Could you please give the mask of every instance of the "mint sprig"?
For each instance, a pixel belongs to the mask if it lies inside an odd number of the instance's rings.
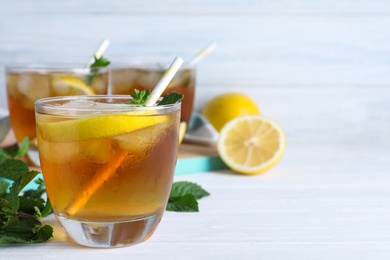
[[[130,94],[130,95],[133,99],[129,101],[125,102],[126,104],[139,105],[145,105],[146,102],[151,92],[149,91],[151,90],[144,90],[140,91],[137,89],[135,89],[133,94]]]
[[[48,225],[43,225],[40,220],[44,217],[52,213],[50,202],[41,197],[45,192],[45,188],[42,178],[35,181],[38,185],[37,189],[33,190],[28,190],[22,193],[22,190],[40,173],[36,171],[30,171],[26,163],[18,158],[26,155],[28,144],[28,138],[25,138],[18,149],[6,150],[0,148],[0,244],[7,244],[16,243],[20,244],[45,242],[51,238],[53,233],[53,228]],[[10,186],[10,181],[13,184]]]
[[[137,89],[135,89],[133,94],[129,94],[133,99],[129,101],[125,102],[125,104],[141,105],[145,105],[146,102],[151,93],[150,90],[144,90],[140,91]],[[163,105],[174,104],[180,102],[184,97],[185,96],[180,93],[176,92],[171,92],[171,93],[164,95],[162,100],[157,104],[158,106]]]
[[[200,186],[194,183],[185,181],[182,181],[173,183],[168,202],[166,210],[170,211],[189,212],[199,212],[198,202],[197,200],[210,195],[209,193]]]
[[[94,61],[90,66],[90,70],[91,74],[87,75],[85,80],[86,80],[87,85],[91,86],[91,85],[93,81],[98,75],[99,69],[106,67],[111,63],[110,61],[102,56],[99,58],[98,59],[95,55],[94,57]]]

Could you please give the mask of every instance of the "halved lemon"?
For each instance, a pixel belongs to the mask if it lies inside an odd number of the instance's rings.
[[[56,76],[52,78],[51,83],[52,89],[54,94],[58,96],[80,95],[94,95],[96,94],[94,90],[83,81],[79,79],[75,78],[71,76]]]
[[[280,159],[284,152],[286,144],[286,140],[284,132],[280,126],[273,120],[267,117],[260,115],[250,115],[235,118],[226,124],[221,130],[217,145],[218,152],[222,160],[233,170],[239,173],[246,174],[255,174],[263,172],[274,166]]]

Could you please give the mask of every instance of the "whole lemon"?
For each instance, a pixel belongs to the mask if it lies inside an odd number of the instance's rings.
[[[225,93],[217,96],[210,100],[205,106],[202,111],[202,115],[212,124],[214,128],[218,131],[228,122],[233,119],[240,116],[256,114],[260,114],[260,110],[256,103],[252,99],[246,95],[241,93],[231,92],[233,93]]]

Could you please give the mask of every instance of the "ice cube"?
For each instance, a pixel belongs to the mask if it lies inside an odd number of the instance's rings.
[[[120,148],[134,154],[146,154],[149,149],[156,143],[165,138],[166,132],[165,130],[169,127],[169,122],[162,122],[164,123],[159,123],[155,125],[144,128],[128,133],[116,136],[113,138],[117,143]]]
[[[46,75],[35,73],[27,73],[25,74],[20,74],[19,79],[17,83],[17,87],[20,93],[24,94],[28,98],[33,101],[38,100],[38,99],[48,97],[50,94],[50,82],[48,76]]]

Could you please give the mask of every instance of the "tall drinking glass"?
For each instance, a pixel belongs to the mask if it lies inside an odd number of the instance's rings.
[[[70,66],[58,65],[54,66],[50,65],[34,66],[24,65],[26,66],[12,66],[6,67],[6,82],[8,105],[12,127],[18,142],[21,142],[24,137],[28,137],[30,141],[30,149],[28,155],[29,163],[34,165],[39,165],[39,161],[37,156],[35,116],[34,109],[34,102],[41,98],[56,96],[81,95],[106,94],[108,83],[108,74],[106,69],[91,72],[89,68],[84,68],[80,66]]]
[[[39,155],[43,175],[48,195],[56,216],[69,238],[76,243],[91,247],[116,247],[136,244],[145,240],[151,236],[158,225],[165,211],[174,175],[178,146],[178,137],[180,118],[180,103],[150,107],[124,104],[131,96],[112,96],[62,97],[41,99],[36,102],[36,114]]]
[[[135,64],[111,64],[111,85],[113,94],[127,94],[134,93],[134,89],[142,90],[147,89],[152,90],[165,72],[168,66],[157,64]],[[184,95],[184,99],[182,101],[182,106],[181,121],[188,122],[191,116],[194,102],[196,81],[196,68],[193,66],[184,66],[181,67],[167,87],[163,95],[175,91]]]

